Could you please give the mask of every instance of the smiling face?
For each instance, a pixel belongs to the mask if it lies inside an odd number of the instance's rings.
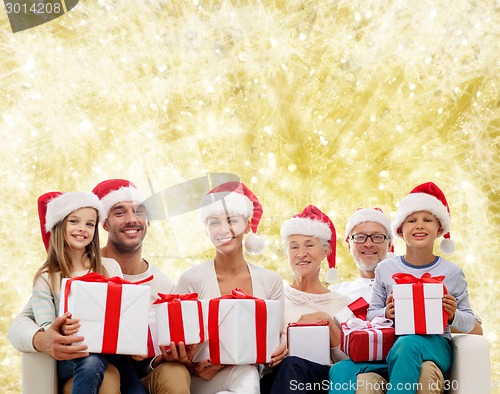
[[[289,235],[287,242],[287,253],[290,265],[294,275],[303,278],[319,278],[319,275],[322,261],[327,255],[328,251],[322,244],[319,238],[310,236],[300,235]]]
[[[146,210],[143,205],[128,201],[115,204],[110,210],[108,217],[102,226],[108,233],[108,241],[118,250],[124,253],[132,253],[140,249],[147,232],[149,223]]]
[[[66,226],[65,224],[64,238],[69,248],[76,250],[84,250],[86,246],[92,242],[97,224],[97,211],[93,208],[89,208],[81,208],[69,214],[65,220]]]
[[[371,238],[367,238],[364,243],[356,243],[351,239],[352,235],[361,234],[365,235],[382,234],[387,236],[387,230],[381,224],[374,222],[364,222],[354,227],[349,236],[348,248],[359,270],[362,277],[371,277],[371,276],[379,262],[387,258],[391,244],[390,240],[386,239],[383,243],[377,244],[372,241]]]
[[[243,247],[242,246],[243,236],[250,231],[250,224],[246,217],[239,214],[227,213],[222,213],[209,216],[206,221],[207,233],[211,241],[218,251],[225,253],[232,252]]]
[[[407,245],[407,248],[428,248],[432,251],[434,241],[442,234],[443,230],[439,221],[432,213],[425,211],[419,211],[411,214],[405,219],[400,229],[398,229],[398,233],[403,237]]]

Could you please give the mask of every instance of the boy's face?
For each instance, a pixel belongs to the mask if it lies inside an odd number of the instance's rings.
[[[425,211],[418,211],[409,215],[404,221],[400,230],[398,230],[399,234],[403,237],[407,245],[407,246],[420,248],[427,247],[432,249],[435,240],[442,234],[443,230],[439,221],[432,213]]]

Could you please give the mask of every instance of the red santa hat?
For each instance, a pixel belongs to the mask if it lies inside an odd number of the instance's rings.
[[[249,253],[259,254],[265,248],[265,243],[263,239],[256,235],[257,229],[263,213],[262,207],[259,201],[252,191],[246,187],[243,183],[237,182],[226,182],[216,187],[204,196],[200,204],[198,212],[200,220],[205,224],[209,216],[224,213],[222,212],[240,214],[246,218],[250,218],[250,224],[252,232],[249,234],[245,242],[245,247]]]
[[[327,257],[329,269],[326,275],[326,279],[330,284],[337,280],[338,274],[335,268],[336,264],[336,230],[330,218],[319,209],[313,205],[309,205],[299,214],[295,215],[290,219],[284,222],[281,227],[281,239],[286,243],[287,238],[292,235],[300,235],[313,236],[328,241],[331,251]]]
[[[38,197],[38,211],[41,229],[42,238],[46,249],[48,250],[51,231],[55,225],[61,222],[71,213],[81,208],[88,207],[96,209],[98,213],[98,221],[104,220],[104,213],[102,205],[98,198],[94,194],[86,192],[48,192]]]
[[[377,223],[381,225],[385,228],[389,242],[391,246],[389,252],[394,252],[393,239],[393,234],[391,226],[391,222],[389,218],[383,213],[382,209],[377,207],[373,208],[360,208],[355,211],[353,215],[349,218],[346,226],[345,237],[345,241],[349,243],[349,237],[354,227],[360,224],[367,222],[372,222]]]
[[[145,199],[132,182],[124,179],[111,179],[100,182],[98,185],[96,185],[92,191],[100,200],[102,202],[105,215],[103,219],[107,218],[112,207],[119,202],[129,201],[142,203]]]
[[[401,201],[394,220],[392,226],[394,233],[401,237],[400,232],[404,220],[410,215],[415,212],[422,211],[426,211],[431,213],[438,218],[443,229],[443,234],[444,238],[440,244],[440,250],[444,253],[453,253],[455,246],[450,237],[450,229],[451,223],[449,207],[444,194],[437,185],[431,182],[427,182],[417,186],[412,190],[408,196],[404,197]]]

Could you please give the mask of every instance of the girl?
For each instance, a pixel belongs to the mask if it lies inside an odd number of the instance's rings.
[[[283,301],[283,284],[279,274],[246,262],[243,252],[243,236],[251,231],[244,245],[249,252],[258,253],[264,248],[263,240],[255,235],[262,213],[262,208],[256,196],[242,183],[234,182],[227,182],[210,191],[203,199],[199,211],[200,220],[206,225],[207,233],[215,248],[215,258],[202,264],[194,266],[182,273],[176,288],[176,293],[197,293],[201,299],[210,299],[230,294],[235,287],[243,289],[246,293],[262,299]],[[196,394],[224,393],[229,392],[244,394],[259,394],[259,375],[255,365],[237,365],[233,366],[213,365],[207,360],[192,364],[191,393]],[[271,364],[279,364],[287,352],[283,344],[272,355]]]
[[[93,193],[77,192],[62,193],[58,192],[48,192],[38,198],[38,208],[43,240],[48,254],[47,259],[34,276],[32,303],[36,323],[43,328],[49,326],[59,313],[59,298],[62,279],[84,275],[90,272],[96,272],[106,276],[122,276],[120,267],[115,260],[102,258],[100,253],[98,227],[99,219],[103,217],[101,203]],[[58,361],[57,366],[59,379],[64,380],[74,377],[72,393],[98,393],[108,361],[112,358],[122,377],[127,379],[127,387],[134,390],[129,392],[146,393],[138,379],[133,380],[135,373],[126,369],[128,367],[125,356],[96,354],[91,354],[87,357],[72,360]],[[79,326],[77,319],[68,319],[62,330],[62,334],[69,335],[77,333]]]

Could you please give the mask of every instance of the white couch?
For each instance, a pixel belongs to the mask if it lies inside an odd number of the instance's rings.
[[[476,335],[462,334],[454,334],[452,339],[454,355],[454,362],[445,382],[448,394],[490,394],[490,359],[489,346],[485,337]],[[55,361],[46,355],[37,353],[22,353],[22,394],[57,394],[57,381],[55,365]]]

